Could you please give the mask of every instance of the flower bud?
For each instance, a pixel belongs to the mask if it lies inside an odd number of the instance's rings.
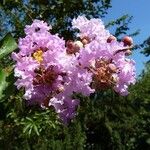
[[[79,52],[80,48],[84,47],[83,46],[82,42],[78,41],[75,41],[74,44],[74,53]]]
[[[129,46],[133,45],[133,39],[131,37],[127,36],[125,36],[122,40],[122,41],[124,44],[124,46]]]
[[[74,48],[67,48],[66,51],[67,54],[71,54],[70,55],[75,53],[75,52]]]
[[[68,55],[69,54],[76,54],[74,53],[79,52],[80,48],[84,47],[83,46],[83,44],[79,41],[74,41],[76,42],[71,41],[67,41],[66,45],[67,47],[66,51]]]
[[[83,48],[83,43],[80,41],[76,41],[75,40],[74,45],[80,47],[78,48]]]
[[[126,56],[128,56],[132,54],[131,50],[129,48],[125,53]]]
[[[83,37],[81,40],[81,41],[83,44],[84,45],[88,44],[90,41],[91,40],[87,37]]]
[[[66,47],[70,49],[73,48],[74,44],[72,40],[68,40],[66,43]]]
[[[115,36],[111,35],[107,40],[107,43],[111,43],[112,41],[116,41],[117,40]]]

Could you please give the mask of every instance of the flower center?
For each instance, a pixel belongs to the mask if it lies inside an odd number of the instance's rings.
[[[108,60],[104,59],[100,59],[102,60],[97,60],[95,64],[93,79],[93,83],[92,86],[97,89],[104,89],[109,88],[115,84],[116,82],[116,80],[113,75],[116,73],[117,73],[117,67],[114,65],[116,64],[114,64]]]
[[[34,86],[35,85],[46,84],[52,86],[54,82],[55,82],[58,77],[58,73],[53,69],[53,66],[50,66],[49,68],[45,70],[46,69],[40,68],[39,70],[35,70],[36,75],[33,81]]]
[[[43,61],[43,51],[40,49],[37,50],[37,51],[32,54],[34,55],[32,55],[35,60],[40,63]]]

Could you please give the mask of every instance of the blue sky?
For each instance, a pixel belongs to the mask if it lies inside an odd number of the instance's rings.
[[[104,20],[105,24],[111,20],[117,19],[123,15],[128,14],[133,17],[131,24],[129,25],[130,29],[129,33],[131,33],[137,30],[138,29],[140,29],[140,34],[133,38],[135,44],[140,43],[145,40],[149,35],[150,37],[150,0],[112,0],[112,8],[109,9],[108,14]],[[136,62],[137,75],[139,75],[144,67],[144,63],[148,60],[150,60],[150,57],[146,57],[138,52],[141,50],[136,50],[135,52],[134,50],[132,57]]]

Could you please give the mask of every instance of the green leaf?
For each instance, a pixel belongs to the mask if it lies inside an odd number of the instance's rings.
[[[14,86],[15,88],[14,83],[14,76],[12,70],[13,70],[12,66],[9,66],[5,68],[4,69],[0,68],[0,99],[1,103],[3,101],[11,95],[14,91]]]
[[[34,125],[33,128],[36,134],[39,136],[40,134],[36,125]]]
[[[0,100],[3,96],[3,92],[8,85],[7,80],[6,82],[6,78],[8,75],[4,70],[0,70]]]
[[[26,118],[29,122],[33,122],[33,120],[31,118],[27,117]]]
[[[26,133],[28,129],[29,130],[31,126],[31,124],[28,124],[28,125],[24,127],[23,132],[24,133]]]
[[[30,137],[33,127],[33,125],[31,125],[29,130],[28,134]]]
[[[2,58],[13,51],[17,48],[17,44],[15,40],[9,32],[2,40],[1,42],[0,51],[0,60]]]
[[[150,145],[150,139],[149,137],[146,141],[146,143]]]

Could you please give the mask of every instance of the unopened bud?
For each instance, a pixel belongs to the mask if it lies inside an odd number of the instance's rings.
[[[66,43],[66,47],[70,49],[73,48],[74,44],[75,43],[71,40],[68,40]]]
[[[90,41],[91,40],[87,37],[83,37],[81,40],[81,41],[83,44],[84,45],[88,44]]]
[[[75,43],[74,41],[74,53],[79,52],[80,48],[84,47],[83,46],[83,45],[80,41],[76,41]]]
[[[76,54],[74,53],[79,52],[80,48],[83,47],[83,44],[79,41],[74,42],[69,40],[69,42],[68,40],[66,44],[67,48],[66,50],[67,54]]]
[[[67,48],[66,51],[67,54],[74,54],[75,52],[74,48]]]
[[[111,43],[112,41],[116,41],[117,40],[115,36],[111,35],[107,40],[107,43]]]
[[[76,41],[74,42],[75,46],[78,46],[79,48],[83,48],[83,43],[80,41]]]
[[[125,53],[126,56],[128,56],[132,54],[131,50],[129,48]]]
[[[124,44],[124,46],[132,46],[133,44],[133,39],[131,37],[127,36],[125,36],[122,40],[122,41]]]

